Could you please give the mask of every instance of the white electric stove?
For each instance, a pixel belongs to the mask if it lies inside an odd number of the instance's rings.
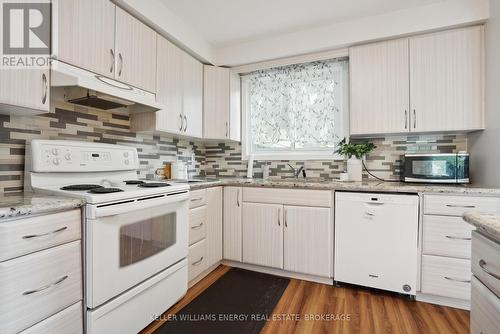
[[[56,140],[33,140],[27,147],[25,189],[37,192],[86,199],[83,227],[84,232],[86,333],[137,333],[181,298],[187,290],[188,218],[189,185],[183,184],[171,184],[164,182],[138,180],[139,163],[137,150],[132,147],[100,143]]]

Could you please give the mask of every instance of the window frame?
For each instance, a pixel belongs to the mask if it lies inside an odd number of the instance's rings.
[[[303,161],[312,160],[339,160],[344,158],[334,152],[335,148],[315,149],[296,149],[290,150],[286,149],[282,151],[278,149],[266,151],[253,151],[251,138],[249,101],[248,86],[248,82],[242,75],[241,80],[241,130],[242,160],[247,161],[252,155],[254,160],[266,160],[270,161],[289,160],[299,160]],[[349,60],[345,57],[340,58],[346,58],[347,64],[344,66],[342,76],[343,85],[342,108],[340,115],[340,126],[341,132],[338,138],[349,138],[349,92],[350,88],[349,73]],[[325,61],[338,59],[332,58],[330,59],[320,59]],[[315,60],[308,60],[303,63],[307,63]]]

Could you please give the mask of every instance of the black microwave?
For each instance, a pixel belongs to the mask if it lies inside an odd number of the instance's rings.
[[[447,153],[445,154],[405,154],[404,161],[403,182],[434,183],[449,183],[456,184],[469,183],[469,153]]]

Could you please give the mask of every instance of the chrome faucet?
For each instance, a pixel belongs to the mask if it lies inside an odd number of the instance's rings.
[[[306,177],[306,175],[305,171],[304,166],[299,166],[301,167],[297,169],[292,166],[293,165],[288,164],[288,165],[291,169],[293,172],[294,177],[297,178],[300,176],[301,173],[301,171],[304,178]]]

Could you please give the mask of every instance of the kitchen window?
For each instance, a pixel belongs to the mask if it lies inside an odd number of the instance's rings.
[[[348,62],[346,58],[341,58],[290,65],[255,71],[242,76],[243,146],[243,157],[248,158],[251,154],[256,159],[266,160],[331,159],[337,142],[348,135]]]

